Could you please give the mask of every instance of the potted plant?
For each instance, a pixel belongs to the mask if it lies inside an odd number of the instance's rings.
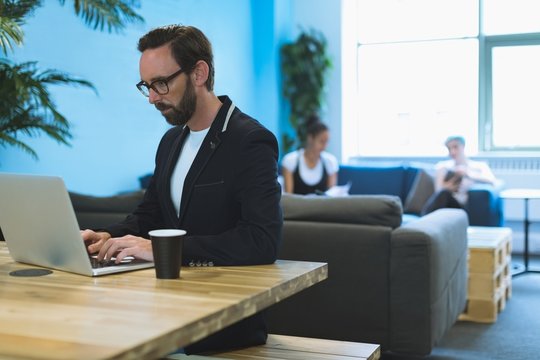
[[[14,146],[18,147],[37,159],[37,154],[34,149],[20,138],[20,134],[32,137],[44,134],[63,144],[69,145],[69,141],[72,137],[68,120],[58,111],[48,91],[49,85],[73,85],[87,87],[96,90],[89,81],[75,78],[63,72],[55,70],[40,70],[35,61],[16,64],[6,58],[15,45],[22,45],[24,36],[22,26],[27,18],[34,10],[42,5],[42,0],[0,0],[0,51],[5,57],[0,57],[0,147]],[[111,31],[121,31],[128,22],[142,22],[143,18],[132,9],[139,7],[139,0],[72,0],[73,5],[76,15],[82,18],[85,24],[95,29]],[[66,0],[59,0],[61,5],[65,5]]]
[[[283,153],[287,153],[295,146],[303,146],[306,138],[306,131],[305,122],[308,117],[314,114],[318,114],[324,102],[324,92],[328,73],[332,65],[331,61],[327,53],[327,43],[324,34],[312,29],[308,31],[302,31],[294,42],[283,45],[281,51],[282,90],[284,96],[288,101],[290,105],[289,121],[296,133],[294,138],[287,134],[283,134]]]

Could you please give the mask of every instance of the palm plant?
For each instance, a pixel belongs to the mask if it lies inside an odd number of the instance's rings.
[[[69,145],[69,141],[72,137],[68,120],[59,112],[51,97],[48,89],[49,85],[70,85],[86,87],[96,90],[91,82],[73,77],[66,73],[56,70],[40,70],[35,61],[16,64],[5,58],[0,57],[0,145],[4,147],[13,146],[21,149],[37,159],[37,154],[33,148],[19,138],[20,134],[32,137],[44,134],[62,144]],[[123,30],[127,23],[140,22],[145,21],[135,11],[140,5],[138,0],[71,0],[75,14],[81,18],[86,25],[94,29],[119,32]],[[22,28],[26,19],[34,10],[42,5],[42,0],[0,0],[0,49],[4,56],[8,55],[15,45],[23,44],[24,34]],[[66,0],[59,0],[61,5],[65,5]]]

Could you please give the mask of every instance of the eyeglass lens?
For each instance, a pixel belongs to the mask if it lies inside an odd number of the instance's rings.
[[[182,68],[177,71],[164,79],[154,81],[149,84],[143,81],[142,81],[135,85],[144,96],[149,97],[149,90],[152,89],[160,95],[166,95],[169,91],[168,82],[183,72],[184,71]]]

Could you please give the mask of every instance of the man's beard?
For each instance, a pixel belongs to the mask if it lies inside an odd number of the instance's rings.
[[[197,100],[193,84],[192,85],[191,79],[188,78],[186,89],[182,98],[179,103],[175,106],[168,105],[161,103],[156,103],[155,107],[160,111],[167,110],[171,109],[167,114],[163,114],[169,124],[176,126],[178,125],[183,126],[190,120],[194,113],[196,108],[196,104]]]

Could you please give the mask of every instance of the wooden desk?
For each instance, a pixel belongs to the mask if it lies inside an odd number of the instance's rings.
[[[8,275],[11,271],[30,268],[31,266],[14,262],[10,257],[5,243],[0,243],[0,358],[63,359],[142,359],[157,358],[200,339],[261,310],[327,278],[327,264],[295,261],[279,261],[271,265],[236,267],[218,267],[182,268],[180,280],[156,280],[154,269],[149,269],[94,278],[57,271],[42,277],[17,277]]]

